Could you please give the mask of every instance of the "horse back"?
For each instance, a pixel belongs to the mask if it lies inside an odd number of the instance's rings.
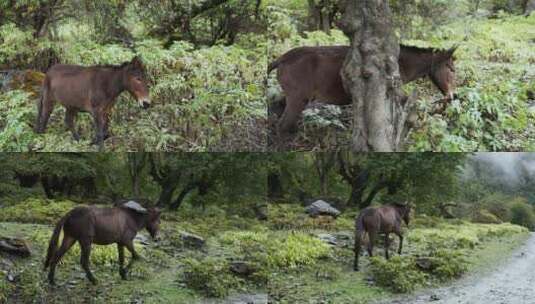
[[[328,47],[302,47],[291,50],[278,59],[278,65],[277,76],[280,84],[287,96],[295,96],[303,101],[318,100],[335,104],[346,104],[351,101],[350,97],[345,92],[340,74],[347,52],[349,48],[345,46],[332,46]]]

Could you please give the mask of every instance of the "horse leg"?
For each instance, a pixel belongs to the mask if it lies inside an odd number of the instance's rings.
[[[306,103],[306,99],[302,97],[298,94],[297,96],[288,96],[287,99],[286,106],[283,113],[278,125],[278,130],[279,136],[283,139],[287,138],[291,133],[296,131],[297,126],[297,122],[301,115],[301,114],[305,107]]]
[[[94,121],[96,133],[96,135],[94,143],[98,145],[100,150],[102,150],[103,146],[104,136],[104,117],[102,111],[94,111],[93,114]]]
[[[91,241],[89,240],[80,240],[79,243],[80,243],[81,251],[81,265],[85,272],[87,277],[91,282],[92,284],[96,285],[97,281],[91,272],[90,268],[89,267],[89,262],[91,251]]]
[[[354,263],[353,267],[354,271],[358,271],[359,269],[358,265],[359,261],[360,252],[361,248],[361,232],[357,232],[357,230],[355,234],[354,251],[354,255],[355,255],[354,259]]]
[[[79,139],[79,135],[76,130],[75,125],[75,120],[78,113],[78,111],[76,108],[68,107],[66,109],[65,119],[65,123],[67,127],[71,132],[73,136],[73,137],[77,142]]]
[[[124,246],[120,244],[117,244],[118,249],[119,265],[119,271],[122,279],[125,280],[126,280],[127,271],[126,270],[124,267]]]
[[[399,240],[399,244],[398,253],[399,254],[401,255],[402,251],[403,241],[403,235],[400,233],[398,233]]]
[[[49,94],[45,91],[38,107],[38,118],[37,133],[44,133],[46,129],[48,122],[49,119],[54,107],[54,101],[49,95],[48,97]]]
[[[373,245],[375,241],[376,237],[376,232],[374,231],[369,231],[368,234],[369,243],[368,244],[368,253],[369,257],[372,257],[373,255]]]
[[[134,262],[135,261],[141,259],[141,257],[135,250],[134,245],[132,241],[128,241],[130,242],[125,243],[125,245],[128,250],[132,254],[132,258],[129,263],[127,267],[128,271],[131,268]]]
[[[385,233],[384,245],[385,247],[385,257],[388,261],[389,257],[389,247],[390,243],[389,245],[390,240],[389,237],[389,233]]]
[[[103,128],[103,139],[105,140],[109,138],[110,137],[109,130],[109,120],[110,122],[109,113],[107,112],[102,115],[104,115],[103,122],[104,123]]]
[[[75,239],[65,235],[63,239],[62,244],[58,250],[53,257],[50,265],[50,269],[48,274],[48,278],[49,282],[51,285],[55,285],[55,279],[54,281],[55,274],[55,270],[57,265],[63,256],[72,246],[75,242]]]

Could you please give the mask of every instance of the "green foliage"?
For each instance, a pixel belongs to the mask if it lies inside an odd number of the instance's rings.
[[[190,288],[196,290],[210,297],[224,297],[228,295],[232,289],[237,289],[242,283],[242,279],[236,277],[230,273],[228,263],[225,259],[210,257],[200,260],[189,258],[184,260],[184,273],[183,282]]]
[[[515,202],[517,203],[512,204],[510,208],[511,216],[511,223],[523,226],[531,230],[535,230],[535,214],[532,206],[525,203],[519,202]]]
[[[111,118],[111,132],[114,138],[106,142],[107,149],[115,151],[130,151],[134,150],[157,151],[232,151],[263,150],[265,140],[262,128],[266,116],[263,80],[266,67],[265,52],[266,42],[262,35],[241,34],[251,29],[246,27],[234,28],[241,35],[222,38],[233,40],[223,45],[217,38],[211,47],[196,47],[186,40],[174,39],[167,41],[161,40],[159,34],[148,32],[144,14],[124,3],[118,4],[102,3],[93,8],[90,4],[80,9],[93,11],[88,18],[70,19],[57,25],[53,37],[34,38],[32,30],[9,23],[0,27],[0,66],[6,69],[25,68],[45,70],[54,62],[82,65],[117,65],[130,60],[135,55],[139,55],[145,63],[151,85],[150,89],[153,106],[149,111],[141,110],[128,94],[121,94]],[[95,147],[90,144],[94,134],[92,121],[88,115],[80,114],[77,123],[80,128],[81,142],[76,142],[66,130],[62,119],[63,109],[53,112],[47,132],[43,135],[36,135],[29,127],[35,120],[35,100],[15,92],[7,92],[0,97],[2,103],[11,105],[0,112],[0,119],[9,118],[10,124],[0,137],[0,144],[10,145],[1,150],[18,151],[36,150],[43,151],[94,151]],[[119,43],[126,34],[113,31],[130,26],[140,30],[136,34],[135,50]],[[225,15],[214,11],[208,15],[198,16],[193,23],[200,27],[191,31],[210,35],[210,25],[199,21]],[[252,3],[245,1],[233,1],[215,9],[241,8],[244,4],[249,12],[252,8]],[[260,11],[257,18],[251,17],[249,21],[256,26],[264,22]],[[176,10],[162,11],[162,7],[147,6],[156,10],[161,14]],[[243,15],[229,14],[232,19],[246,19]],[[104,21],[103,30],[96,34],[95,26],[100,27]],[[3,130],[5,123],[0,122],[0,126]],[[90,20],[99,17],[106,20]]]
[[[405,293],[413,291],[419,286],[423,285],[425,283],[426,277],[422,272],[418,271],[414,258],[407,256],[394,256],[388,261],[381,257],[373,257],[370,259],[371,263],[370,271],[376,283],[393,291],[399,293]]]
[[[32,144],[35,138],[33,131],[28,122],[35,117],[35,106],[29,99],[30,94],[23,91],[15,90],[4,93],[0,93],[0,101],[6,110],[0,112],[0,151],[28,151],[32,149]]]
[[[431,261],[430,272],[433,276],[439,280],[444,281],[450,280],[453,278],[457,278],[459,277],[468,270],[468,262],[463,252],[459,250],[452,250],[445,248],[435,250],[430,260]]]
[[[369,270],[378,285],[385,287],[395,292],[410,292],[421,286],[450,280],[459,277],[469,269],[470,263],[468,256],[487,242],[498,239],[508,239],[520,234],[527,234],[527,228],[510,224],[475,224],[458,220],[447,221],[443,219],[431,217],[420,217],[414,220],[413,228],[409,232],[407,238],[410,246],[408,255],[396,256],[387,261],[380,257],[371,258],[371,265]]]
[[[13,286],[6,280],[1,280],[0,283],[0,303],[7,303],[8,301],[8,296],[12,293],[13,289]]]
[[[282,240],[271,249],[269,260],[270,264],[276,267],[290,268],[291,269],[301,266],[306,266],[315,265],[319,259],[328,257],[330,252],[330,247],[319,239],[304,233],[294,232]]]
[[[29,198],[22,202],[11,206],[3,207],[0,216],[0,221],[5,222],[37,223],[48,224],[54,224],[70,210],[76,206],[74,202],[66,200],[62,201],[33,198]]]
[[[500,224],[502,221],[495,215],[489,211],[485,209],[481,209],[483,210],[476,211],[476,212],[472,217],[472,221],[476,223],[493,224]]]

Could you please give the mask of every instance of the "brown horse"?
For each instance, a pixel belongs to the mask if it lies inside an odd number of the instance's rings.
[[[35,129],[37,133],[43,133],[46,128],[50,115],[53,110],[55,102],[59,102],[66,108],[65,123],[75,139],[80,139],[75,127],[75,119],[79,111],[92,113],[96,130],[96,143],[101,146],[108,136],[109,115],[117,97],[126,90],[139,102],[140,106],[146,109],[150,106],[150,101],[145,69],[140,59],[136,57],[130,62],[126,62],[119,66],[96,66],[88,67],[58,64],[51,67],[46,74],[42,90],[41,98],[38,104],[38,115]]]
[[[277,78],[285,95],[286,106],[278,124],[278,132],[283,136],[295,130],[298,118],[309,101],[314,100],[336,105],[346,105],[351,103],[351,98],[344,88],[340,72],[347,54],[350,49],[348,46],[323,46],[321,47],[301,47],[290,50],[268,66],[268,75],[272,70],[277,69]],[[453,99],[455,87],[455,72],[453,55],[456,49],[442,50],[427,48],[420,48],[401,45],[398,61],[402,83],[407,83],[428,75],[432,81],[446,97],[445,103]]]
[[[77,240],[81,248],[81,265],[85,272],[87,277],[93,284],[98,283],[89,268],[89,261],[92,243],[103,245],[117,244],[121,277],[126,280],[127,269],[131,267],[132,263],[141,257],[135,252],[133,241],[138,231],[146,228],[153,238],[156,238],[159,231],[160,219],[160,211],[155,208],[132,207],[126,205],[119,207],[108,208],[86,207],[76,207],[66,214],[56,225],[50,241],[44,267],[45,271],[49,266],[48,279],[51,285],[55,284],[54,278],[56,266],[62,257]],[[124,246],[132,253],[132,259],[128,266],[124,269]],[[63,241],[58,251],[57,246],[62,229],[64,234]]]
[[[355,233],[354,252],[355,256],[354,263],[354,270],[358,272],[358,260],[360,253],[361,243],[365,234],[368,234],[368,253],[370,257],[373,256],[373,247],[377,234],[384,234],[385,258],[389,260],[389,233],[395,233],[399,238],[399,243],[398,254],[401,254],[403,241],[403,236],[401,228],[402,221],[409,225],[411,207],[407,203],[403,204],[399,204],[387,205],[379,207],[369,207],[364,209],[355,220]]]

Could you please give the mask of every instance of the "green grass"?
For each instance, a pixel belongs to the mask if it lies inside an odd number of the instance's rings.
[[[202,260],[206,257],[214,256],[233,257],[235,248],[219,243],[217,236],[207,236],[207,246],[202,250],[189,249],[179,243],[175,243],[169,236],[176,233],[176,222],[164,221],[162,225],[162,242],[144,247],[136,242],[137,251],[146,259],[135,263],[127,281],[121,280],[118,270],[116,246],[93,246],[91,265],[91,269],[99,282],[99,286],[92,286],[86,279],[83,271],[79,265],[79,247],[75,245],[57,268],[56,275],[57,287],[50,287],[46,280],[46,273],[41,271],[42,265],[52,228],[46,225],[14,223],[0,223],[0,235],[27,239],[33,253],[29,259],[16,258],[11,260],[15,261],[14,271],[20,279],[14,284],[0,285],[0,304],[7,299],[7,303],[64,303],[66,298],[73,303],[132,303],[138,301],[145,303],[207,303],[220,303],[221,299],[208,299],[202,291],[190,289],[181,279],[186,258]],[[246,282],[237,288],[225,291],[230,295],[241,293],[264,293],[262,285],[254,282]],[[4,270],[0,263],[0,276],[4,276]],[[127,264],[131,255],[127,252]],[[0,260],[9,258],[1,255]]]
[[[403,255],[399,258],[396,253],[397,238],[393,237],[394,241],[391,247],[391,254],[394,258],[389,261],[383,260],[384,251],[380,243],[375,246],[374,252],[376,256],[374,264],[379,272],[373,273],[370,259],[366,256],[361,257],[360,262],[361,271],[353,272],[352,265],[354,256],[351,243],[335,247],[330,247],[329,254],[319,257],[312,264],[301,264],[293,268],[284,267],[276,268],[270,277],[269,290],[271,298],[277,303],[368,303],[372,300],[382,299],[386,300],[394,296],[394,292],[406,292],[444,285],[461,276],[476,274],[504,260],[529,237],[528,229],[510,224],[476,224],[461,220],[447,220],[431,217],[421,217],[416,219],[406,233]],[[282,206],[272,207],[273,214],[286,213],[287,217],[296,220],[290,229],[285,229],[280,219],[270,218],[270,225],[277,231],[273,235],[277,238],[283,238],[295,233],[292,228],[301,233],[312,235],[323,233],[343,232],[348,235],[352,235],[352,227],[348,226],[355,212],[348,211],[324,229],[321,224],[315,227],[306,219],[302,219],[297,215],[303,211],[297,207]],[[428,272],[420,270],[413,264],[415,257],[430,256],[437,269]],[[398,273],[406,273],[406,268],[412,271],[411,276],[398,276]],[[373,277],[388,270],[390,275],[386,277]]]

